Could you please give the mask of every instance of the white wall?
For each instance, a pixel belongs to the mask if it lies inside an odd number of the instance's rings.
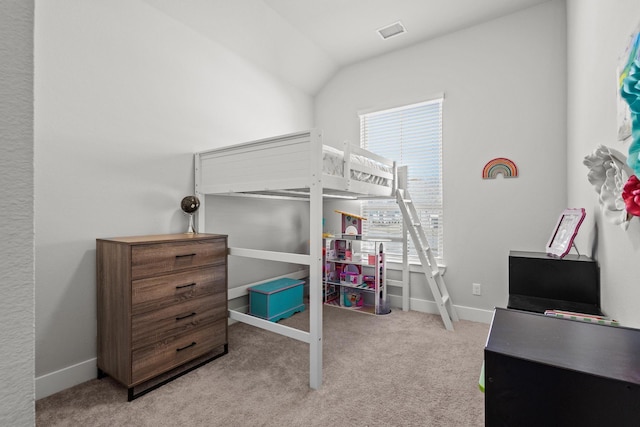
[[[207,231],[229,235],[228,242],[230,247],[277,251],[305,254],[309,254],[309,203],[305,201],[296,201],[273,199],[262,199],[257,202],[251,198],[216,196],[207,196],[205,221],[207,225]],[[228,279],[229,289],[304,269],[301,265],[230,256],[228,260],[229,275]],[[248,297],[245,301],[235,301],[235,305],[248,304]]]
[[[446,282],[455,305],[491,310],[496,306],[506,306],[508,295],[508,255],[510,250],[543,251],[560,213],[566,206],[566,147],[565,142],[566,94],[565,3],[557,0],[530,9],[343,69],[325,86],[316,98],[316,123],[323,131],[326,139],[359,141],[358,111],[382,108],[428,99],[435,94],[445,91],[444,114],[444,182]],[[520,168],[520,177],[513,179],[481,180],[482,167],[494,157],[509,157]],[[412,285],[411,294],[415,306],[433,298],[423,282]],[[472,282],[482,283],[483,296],[471,296]]]
[[[2,294],[0,301],[0,314],[2,322],[0,329],[0,376],[2,384],[0,391],[0,426],[29,426],[35,423],[34,388],[34,228],[33,125],[33,30],[34,8],[33,1],[1,1],[0,6],[0,99],[0,143],[2,150],[0,157],[0,219],[0,287]]]
[[[582,163],[583,158],[601,144],[618,150],[626,155],[630,144],[617,141],[616,100],[616,84],[618,59],[625,47],[629,37],[640,22],[640,3],[633,0],[600,1],[596,0],[567,0],[568,31],[568,156],[567,160],[568,180],[568,200],[571,205],[586,207],[587,215],[577,239],[578,246],[591,254],[598,260],[601,270],[601,295],[603,310],[626,326],[640,327],[640,313],[637,308],[640,297],[637,276],[638,262],[640,258],[640,221],[634,217],[626,231],[603,218],[597,200],[596,192],[587,179],[587,169]]]
[[[166,233],[186,231],[187,219],[178,208],[181,198],[193,192],[193,153],[200,150],[310,128],[313,117],[311,97],[264,72],[211,39],[206,38],[141,0],[119,0],[99,3],[76,0],[57,2],[40,0],[36,2],[35,59],[36,329],[36,369],[38,398],[95,376],[96,337],[95,280],[95,238]]]

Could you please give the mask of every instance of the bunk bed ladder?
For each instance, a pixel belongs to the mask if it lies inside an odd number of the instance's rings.
[[[445,326],[447,330],[454,330],[452,322],[458,321],[458,317],[445,284],[443,277],[438,268],[436,260],[430,247],[424,230],[420,222],[419,216],[408,192],[405,188],[396,190],[397,197],[397,201],[400,208],[406,225],[420,259],[422,268]]]

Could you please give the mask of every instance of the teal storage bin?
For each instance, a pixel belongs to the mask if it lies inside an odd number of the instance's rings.
[[[284,278],[258,285],[249,288],[249,302],[251,315],[275,322],[289,317],[295,313],[304,311],[305,307],[303,301],[304,285],[304,281]]]

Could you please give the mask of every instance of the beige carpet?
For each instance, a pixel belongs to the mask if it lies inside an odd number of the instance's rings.
[[[229,354],[191,372],[131,402],[127,402],[127,390],[109,378],[89,381],[36,402],[36,421],[38,426],[367,426],[484,426],[484,395],[478,390],[478,380],[483,358],[483,350],[489,328],[486,324],[463,321],[455,322],[455,332],[445,331],[439,316],[395,309],[386,316],[371,316],[331,307],[324,307],[324,348],[323,385],[320,391],[309,390],[308,345],[239,322],[229,327]],[[308,330],[308,316],[305,311],[281,322],[285,324]]]

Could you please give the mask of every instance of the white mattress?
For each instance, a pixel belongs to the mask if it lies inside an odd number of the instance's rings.
[[[388,179],[372,174],[356,170],[358,165],[362,165],[383,172],[393,173],[393,168],[366,157],[359,155],[351,154],[351,178],[358,181],[365,182],[382,186],[391,186]],[[329,175],[344,176],[344,152],[330,146],[323,145],[323,172]]]

